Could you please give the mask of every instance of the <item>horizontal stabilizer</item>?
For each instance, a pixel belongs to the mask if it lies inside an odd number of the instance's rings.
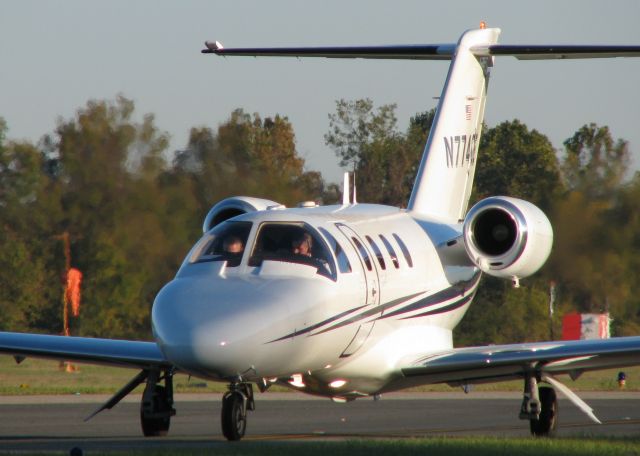
[[[219,41],[206,41],[206,48],[201,53],[225,56],[284,57],[362,58],[371,59],[441,60],[450,60],[456,49],[456,43],[442,44],[417,44],[366,46],[279,47],[224,48]],[[608,58],[623,57],[640,57],[640,45],[564,45],[560,44],[532,45],[523,44],[517,45],[494,44],[470,47],[469,51],[476,56],[511,56],[521,60]]]
[[[222,56],[248,56],[281,57],[310,57],[345,58],[392,59],[427,60],[449,60],[455,50],[455,44],[399,45],[367,46],[308,47],[228,48],[224,48],[218,41],[208,41],[204,44],[208,47],[201,52],[206,54],[211,53]]]
[[[636,57],[640,56],[640,46],[628,45],[507,45],[502,44],[483,47],[471,48],[471,52],[479,56],[512,56],[522,60],[563,59],[606,58],[625,57]]]

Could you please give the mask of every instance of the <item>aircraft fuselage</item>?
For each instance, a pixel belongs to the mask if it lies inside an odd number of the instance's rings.
[[[237,260],[204,253],[215,236],[207,235],[192,249],[174,279],[164,287],[155,300],[152,316],[154,334],[167,359],[187,373],[220,381],[250,381],[265,385],[276,382],[310,393],[346,398],[377,393],[393,380],[398,380],[401,362],[423,353],[452,348],[452,329],[462,317],[473,297],[479,280],[479,271],[473,266],[445,267],[440,260],[437,245],[460,234],[460,227],[445,227],[417,221],[405,211],[387,206],[360,204],[355,205],[261,211],[245,214],[223,223],[239,225],[246,232],[245,247]],[[300,230],[308,232],[319,260],[310,260],[288,253],[286,236]]]

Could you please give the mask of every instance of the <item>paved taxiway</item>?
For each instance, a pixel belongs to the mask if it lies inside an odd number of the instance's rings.
[[[529,436],[528,422],[517,420],[520,398],[518,393],[472,393],[468,395],[454,393],[388,394],[378,401],[362,399],[346,404],[337,404],[325,399],[319,399],[293,393],[270,393],[257,395],[257,410],[249,415],[246,440],[270,440],[398,437],[448,435]],[[105,411],[85,424],[84,420],[107,396],[0,397],[0,453],[15,451],[67,450],[77,445],[85,449],[117,450],[121,449],[167,447],[205,448],[223,444],[219,420],[221,396],[216,394],[176,395],[177,416],[173,418],[169,437],[148,439],[142,438],[139,423],[139,397],[130,397],[110,411]],[[560,400],[560,436],[591,435],[630,435],[640,437],[640,393],[581,393],[604,424],[595,426],[567,400]]]

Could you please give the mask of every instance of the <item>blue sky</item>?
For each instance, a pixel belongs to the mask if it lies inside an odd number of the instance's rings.
[[[171,150],[185,147],[190,127],[206,125],[213,127],[226,120],[232,110],[239,107],[266,116],[278,113],[289,117],[296,131],[299,152],[307,161],[307,168],[320,170],[330,182],[341,180],[336,157],[323,140],[336,99],[372,98],[376,104],[397,103],[400,127],[404,130],[411,115],[434,107],[446,75],[446,62],[416,62],[222,58],[199,54],[205,40],[217,39],[227,46],[328,45],[455,42],[465,29],[476,27],[481,20],[502,29],[500,43],[640,44],[640,1],[451,1],[445,2],[413,1],[213,1],[115,0],[107,2],[71,0],[33,1],[0,1],[0,114],[9,126],[9,138],[37,141],[42,135],[53,131],[59,118],[69,118],[90,99],[112,99],[119,93],[135,100],[139,119],[145,112],[155,113],[157,125],[172,136]],[[614,137],[629,140],[635,167],[640,166],[640,59],[522,62],[507,57],[498,59],[493,70],[485,119],[490,125],[517,118],[548,136],[556,148],[586,122],[610,125]]]

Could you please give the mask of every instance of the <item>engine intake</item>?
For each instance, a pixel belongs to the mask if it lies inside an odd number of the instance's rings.
[[[251,197],[241,196],[236,196],[224,199],[214,205],[210,210],[206,216],[203,223],[203,232],[205,233],[220,223],[230,218],[250,212],[265,210],[269,208],[282,207],[279,203],[269,200]]]
[[[491,197],[478,202],[469,212],[465,218],[463,229],[465,247],[470,258],[482,271],[497,277],[517,279],[529,276],[534,273],[544,264],[550,253],[553,241],[552,227],[546,215],[536,206],[524,200],[506,197]]]

